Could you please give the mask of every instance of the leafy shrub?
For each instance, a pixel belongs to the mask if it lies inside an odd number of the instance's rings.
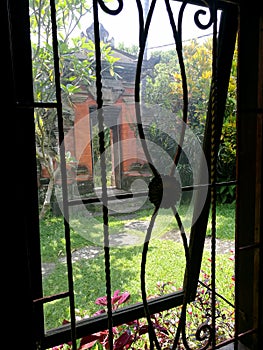
[[[207,329],[211,326],[212,320],[212,307],[211,298],[212,294],[211,281],[211,276],[206,271],[201,270],[202,281],[199,281],[196,297],[194,301],[188,304],[186,316],[186,340],[191,349],[198,349],[206,343],[210,335]],[[113,350],[137,349],[150,349],[148,334],[149,327],[145,318],[141,318],[112,328],[114,340]],[[181,306],[151,315],[152,324],[155,331],[161,348],[168,349],[172,347],[181,316],[182,306]],[[234,307],[218,294],[216,294],[215,313],[216,323],[215,335],[217,344],[232,337],[234,333]],[[93,350],[103,350],[109,348],[109,330],[103,330],[80,339],[78,350],[90,349]],[[113,311],[122,305],[128,302],[130,298],[130,292],[125,292],[121,293],[117,289],[113,295],[111,301]],[[172,282],[157,282],[157,293],[149,298],[157,297],[176,290]],[[96,298],[95,304],[102,306],[93,316],[95,316],[106,312],[107,300],[106,296]],[[52,348],[52,350],[67,350],[71,349],[71,343]],[[185,347],[181,338],[178,343],[177,349],[183,350]],[[234,275],[228,288],[233,288]],[[229,259],[234,260],[233,255]],[[65,320],[64,323],[69,322]]]

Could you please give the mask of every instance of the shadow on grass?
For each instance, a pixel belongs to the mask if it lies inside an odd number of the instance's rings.
[[[147,255],[145,279],[148,297],[156,295],[157,291],[156,285],[158,281],[167,282],[172,282],[177,288],[181,287],[182,283],[185,266],[185,262],[183,248],[179,243],[157,239],[150,242]],[[101,307],[95,304],[95,300],[99,297],[106,295],[106,286],[104,254],[102,250],[99,256],[91,259],[83,259],[75,262],[73,266],[75,297],[75,304],[80,316],[91,316]],[[130,292],[131,296],[129,303],[136,303],[141,301],[141,290],[140,273],[141,269],[142,245],[122,248],[111,248],[110,253],[111,283],[111,290],[113,295],[115,290],[126,291]],[[44,279],[44,285],[45,295],[56,294],[68,290],[67,283],[67,275],[66,264],[58,263],[52,273]],[[46,324],[49,329],[61,325],[64,319],[69,319],[69,313],[68,300],[65,300],[45,305]]]

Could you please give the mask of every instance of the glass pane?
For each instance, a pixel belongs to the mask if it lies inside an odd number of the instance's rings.
[[[42,104],[42,108],[35,108],[37,158],[39,170],[39,197],[43,290],[44,296],[54,295],[68,291],[68,272],[66,264],[66,245],[64,216],[69,219],[70,233],[70,246],[73,268],[75,308],[77,319],[92,316],[105,306],[105,299],[97,299],[106,295],[106,283],[104,254],[105,228],[108,219],[112,295],[120,293],[130,293],[120,305],[113,302],[112,309],[141,302],[141,264],[144,241],[149,242],[145,270],[146,293],[148,298],[154,298],[163,294],[181,290],[184,284],[186,260],[182,234],[188,241],[191,228],[201,213],[206,199],[208,183],[208,169],[202,149],[212,76],[212,50],[211,25],[202,31],[193,20],[198,7],[188,5],[183,17],[181,38],[176,24],[173,33],[164,1],[154,10],[148,38],[143,55],[141,74],[138,80],[139,38],[139,23],[136,3],[125,2],[123,11],[114,17],[99,9],[100,27],[100,38],[102,91],[97,90],[95,50],[95,34],[91,7],[80,6],[72,0],[66,10],[62,2],[57,2],[57,26],[59,61],[59,85],[55,86],[56,77],[53,59],[51,15],[48,3],[37,4],[38,8],[31,6],[32,50],[35,102]],[[69,300],[65,298],[45,304],[45,329],[55,328],[70,320]],[[151,238],[147,235],[156,204],[154,195],[159,200],[160,192],[147,193],[155,175],[154,170],[167,179],[167,188],[151,231]],[[206,282],[210,281],[208,247],[205,251],[202,269]],[[198,204],[193,218],[195,193],[201,185],[205,188],[203,198]],[[222,143],[221,154],[225,170],[227,165],[226,156],[230,157],[233,166],[234,154],[229,154]],[[172,1],[171,7],[176,22],[181,4]],[[224,135],[226,143],[234,130],[225,124]],[[207,16],[198,17],[205,27],[210,18],[207,10]],[[56,104],[58,96],[62,99],[62,120],[60,120],[60,105]],[[108,217],[103,220],[102,209],[103,203],[107,210]],[[162,35],[159,35],[160,21],[165,18]],[[96,110],[102,92],[103,108]],[[227,122],[232,123],[233,104]],[[114,10],[118,5],[114,2],[108,6]],[[204,168],[202,180],[200,178],[200,167]],[[233,221],[228,223],[230,230],[235,226]],[[180,231],[178,219],[177,214],[183,224]],[[104,180],[107,187],[107,199],[104,190]],[[145,12],[150,11],[145,1]],[[209,247],[209,229],[206,243]],[[64,151],[66,159],[60,159]],[[173,181],[171,188],[169,181],[172,177]],[[233,259],[229,256],[230,265]]]

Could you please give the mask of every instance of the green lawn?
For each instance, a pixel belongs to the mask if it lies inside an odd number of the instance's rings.
[[[182,287],[185,264],[183,245],[170,240],[161,239],[162,234],[170,230],[177,230],[177,225],[175,219],[168,210],[161,210],[157,218],[147,256],[146,275],[147,295],[155,295],[158,291],[156,282],[170,282],[173,290]],[[62,217],[51,217],[41,222],[41,241],[42,263],[53,263],[53,271],[43,279],[44,295],[56,294],[68,290],[66,264],[60,261],[65,253],[64,223]],[[96,298],[105,295],[105,271],[103,251],[104,247],[100,246],[101,251],[97,257],[90,259],[82,259],[73,263],[75,295],[75,302],[78,315],[82,317],[89,315],[90,316],[100,308],[95,303]],[[111,248],[111,276],[112,290],[129,291],[131,295],[130,303],[141,301],[140,280],[140,269],[142,249],[142,245],[131,245],[131,246]],[[77,214],[72,220],[71,239],[71,251],[73,252],[81,248],[96,245],[98,236],[103,230],[102,220],[99,216],[90,220]],[[121,215],[111,216],[109,222],[109,234],[115,234],[125,232],[143,238],[145,233],[142,229],[137,230],[131,229],[129,225],[133,222],[149,222],[153,210],[144,210],[132,215]],[[218,255],[216,267],[217,271],[217,291],[233,302],[233,288],[229,288],[232,284],[234,263],[230,254]],[[234,226],[235,208],[234,204],[225,204],[217,206],[217,237],[223,239],[234,239]],[[45,305],[45,321],[47,329],[61,325],[64,319],[69,319],[68,298]],[[204,251],[201,277],[210,274],[210,252]],[[178,208],[179,213],[183,221],[187,223],[188,208]],[[210,226],[206,234],[210,235]]]

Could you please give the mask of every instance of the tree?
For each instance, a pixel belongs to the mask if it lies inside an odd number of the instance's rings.
[[[188,98],[188,123],[197,137],[202,138],[204,127],[206,113],[208,104],[210,87],[212,62],[212,40],[210,39],[201,44],[196,40],[192,40],[188,43],[183,45],[183,50],[184,64],[187,78]],[[161,55],[161,62],[155,66],[154,79],[147,78],[147,102],[152,104],[155,100],[165,108],[172,112],[178,117],[182,116],[183,99],[182,78],[177,54],[175,50],[152,53],[155,55]]]
[[[81,30],[81,21],[91,10],[91,1],[79,0],[58,0],[56,3],[56,21],[58,41],[60,72],[61,93],[64,123],[68,127],[72,126],[73,104],[71,98],[76,92],[88,88],[95,80],[95,43],[85,35]],[[40,0],[29,0],[31,32],[32,54],[34,99],[38,102],[56,102],[56,94],[55,79],[53,58],[51,13],[49,2],[44,2]],[[48,185],[45,195],[40,213],[40,220],[44,217],[49,208],[55,182],[60,171],[60,163],[57,121],[56,110],[53,108],[35,108],[36,142],[36,155],[41,169],[45,169],[48,174]],[[101,42],[101,48],[102,58],[106,63],[111,74],[114,75],[114,64],[119,59],[112,57],[110,43]],[[66,162],[70,163],[74,160],[71,154],[66,153]]]
[[[187,78],[188,98],[188,118],[187,123],[198,139],[202,142],[204,131],[210,91],[210,86],[212,74],[212,37],[203,42],[193,40],[183,45],[183,53],[185,69]],[[147,79],[146,102],[150,104],[158,104],[172,113],[177,117],[182,117],[183,98],[182,79],[177,54],[175,50],[160,52],[155,52],[151,54],[161,57],[160,63],[155,66],[152,80],[149,76]],[[237,58],[235,53],[233,59],[231,76],[230,79],[226,104],[223,128],[219,147],[218,168],[218,181],[227,181],[235,179],[236,145],[236,72]],[[232,201],[235,197],[234,188],[230,186],[224,186],[220,188],[219,200],[226,201]],[[149,138],[159,137],[155,127],[148,129],[152,133]],[[170,152],[172,147],[171,142],[165,142],[161,140],[163,147],[168,146],[167,151]],[[160,125],[161,121],[156,124]]]

